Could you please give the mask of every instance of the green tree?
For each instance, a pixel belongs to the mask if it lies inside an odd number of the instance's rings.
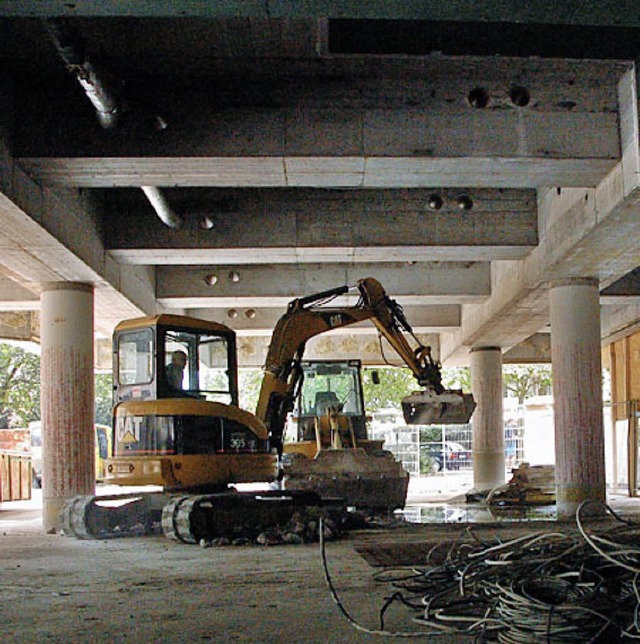
[[[262,369],[256,368],[239,369],[239,404],[242,409],[255,413],[263,377]]]
[[[551,365],[510,365],[503,368],[503,385],[505,392],[509,392],[516,396],[521,406],[528,397],[549,392],[551,387],[552,380]]]
[[[471,391],[471,382],[470,369],[467,367],[446,367],[442,369],[442,380],[443,386],[447,389],[461,389],[465,392]]]
[[[96,373],[94,381],[95,415],[95,422],[101,424],[112,426],[113,389],[113,378],[111,373]]]
[[[382,408],[393,407],[399,409],[402,398],[406,397],[413,391],[421,389],[410,370],[406,368],[394,367],[383,367],[378,369],[364,368],[363,373],[363,389],[365,404],[368,413],[372,413]],[[377,371],[380,379],[380,384],[373,384],[372,371]]]
[[[40,419],[40,359],[38,355],[12,345],[0,343],[0,428],[6,428],[10,426],[26,426],[29,422]]]

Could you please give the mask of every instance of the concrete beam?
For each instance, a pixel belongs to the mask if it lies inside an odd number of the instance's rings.
[[[406,366],[384,339],[381,347],[378,338],[366,335],[346,334],[340,334],[332,331],[326,334],[312,338],[307,345],[303,359],[313,360],[345,359],[354,358],[362,360],[363,364],[370,366],[383,366],[389,363],[396,366],[402,367]],[[238,361],[240,367],[263,367],[271,337],[259,336],[238,338]],[[428,334],[418,335],[420,342],[431,347],[434,357],[438,360],[439,352],[439,345],[438,336]]]
[[[105,252],[100,236],[96,210],[89,198],[72,190],[54,190],[44,187],[24,173],[11,157],[4,143],[0,139],[0,270],[22,284],[30,293],[39,293],[44,282],[79,281],[91,283],[95,285],[96,330],[109,337],[114,326],[120,319],[155,311],[153,269],[146,267],[120,267]]]
[[[466,261],[524,257],[537,243],[537,218],[534,192],[529,190],[448,190],[325,190],[287,189],[203,190],[191,196],[190,191],[165,190],[165,194],[173,209],[185,219],[184,227],[176,231],[162,225],[139,191],[120,191],[108,201],[107,245],[111,256],[121,263],[165,264],[301,263],[396,262],[457,259]],[[461,195],[468,196],[472,205],[471,210],[461,210],[458,204]],[[443,201],[440,210],[430,209],[429,203],[433,194]],[[203,230],[199,224],[205,214],[214,226]]]
[[[37,294],[10,278],[0,274],[0,311],[12,312],[15,311],[37,311],[40,307],[40,302]]]
[[[31,174],[48,183],[85,187],[141,186],[300,187],[398,188],[464,185],[482,187],[596,186],[621,157],[616,84],[630,65],[618,62],[587,62],[479,57],[364,60],[360,58],[339,57],[310,61],[278,62],[234,70],[237,83],[225,82],[226,67],[210,87],[190,87],[188,102],[184,100],[184,79],[160,78],[145,95],[145,81],[130,79],[147,103],[158,107],[170,125],[165,131],[140,137],[140,123],[123,126],[116,137],[99,130],[89,104],[72,96],[46,95],[42,101],[30,91],[24,94],[24,117],[14,132],[16,155]],[[509,97],[514,84],[524,88],[531,98],[520,108]],[[473,90],[487,96],[486,108],[474,108],[468,99]]]
[[[370,276],[379,280],[389,295],[403,305],[441,304],[482,301],[490,295],[490,272],[488,263],[438,262],[420,262],[412,265],[405,263],[387,263],[382,266],[373,264],[313,264],[270,266],[188,266],[158,267],[156,297],[161,304],[169,308],[240,307],[285,307],[292,299],[320,292],[346,284],[354,287],[350,295],[335,299],[335,305],[354,304],[360,296],[355,286],[358,280]],[[210,286],[206,279],[213,276],[218,281]]]
[[[468,361],[468,348],[474,346],[501,346],[508,349],[545,327],[549,321],[548,285],[550,281],[576,277],[596,277],[602,289],[640,265],[640,227],[637,222],[640,215],[640,155],[638,129],[637,91],[635,69],[621,79],[618,91],[621,115],[622,161],[595,189],[552,189],[541,191],[539,199],[540,244],[525,260],[513,262],[495,262],[492,266],[492,296],[484,304],[464,306],[461,331],[449,335],[443,343],[443,357],[451,362]]]
[[[0,340],[9,340],[35,342],[39,341],[40,333],[40,329],[39,314],[34,311],[19,311],[11,312],[5,311],[0,313]]]
[[[549,333],[536,333],[503,354],[502,359],[503,364],[551,364],[551,342]]]
[[[256,308],[235,307],[227,308],[190,309],[184,313],[193,317],[222,323],[232,328],[241,336],[250,336],[271,335],[276,324],[285,311],[285,307],[260,307]],[[430,334],[454,330],[460,326],[460,306],[450,304],[444,305],[409,306],[404,307],[404,313],[416,333],[425,334]],[[363,322],[350,326],[335,330],[336,335],[343,334],[351,335],[372,334],[377,334],[377,330],[371,322]]]
[[[421,0],[404,0],[400,2],[385,0],[369,0],[365,4],[359,0],[307,0],[303,3],[287,0],[228,0],[221,2],[203,2],[199,0],[156,0],[152,3],[140,0],[77,0],[72,3],[62,0],[7,0],[1,4],[0,16],[45,17],[105,17],[110,16],[133,17],[204,17],[211,18],[234,17],[252,17],[268,19],[284,18],[333,18],[447,21],[505,22],[578,25],[617,25],[640,26],[640,20],[633,1],[625,2],[602,0],[597,3],[585,3],[581,0],[567,0],[561,4],[550,2],[523,3],[518,0],[503,0],[499,3],[473,0],[451,0],[446,3],[425,2]]]

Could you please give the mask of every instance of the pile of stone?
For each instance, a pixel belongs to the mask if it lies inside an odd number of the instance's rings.
[[[329,511],[319,508],[311,507],[300,510],[294,513],[286,524],[277,526],[272,526],[264,530],[259,527],[249,529],[242,526],[237,526],[232,537],[224,536],[209,540],[201,539],[199,545],[204,548],[233,545],[240,546],[255,544],[264,546],[285,545],[292,545],[317,542],[319,538],[320,517],[324,519],[324,539],[328,541],[337,539],[344,535],[349,528],[349,519],[346,512],[337,512]]]

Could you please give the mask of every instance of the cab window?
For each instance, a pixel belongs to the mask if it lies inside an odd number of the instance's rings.
[[[121,334],[118,340],[118,380],[120,385],[147,384],[153,380],[153,335],[150,329],[139,330]]]
[[[228,342],[224,337],[203,333],[169,331],[165,332],[164,354],[165,377],[170,390],[174,390],[176,394],[196,397],[216,402],[231,403],[231,376],[229,367]]]

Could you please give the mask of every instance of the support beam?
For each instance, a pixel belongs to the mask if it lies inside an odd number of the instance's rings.
[[[640,160],[636,70],[632,69],[621,78],[618,89],[621,121],[622,162],[594,189],[547,189],[539,194],[540,244],[525,260],[518,262],[495,262],[492,268],[492,296],[484,303],[463,308],[462,329],[443,344],[443,359],[451,363],[466,360],[466,348],[478,344],[498,344],[505,348],[514,346],[545,327],[549,319],[548,296],[548,281],[590,275],[597,277],[602,289],[638,266],[640,194]]]
[[[358,280],[372,275],[381,282],[388,295],[403,305],[416,305],[480,302],[490,295],[490,273],[488,263],[442,262],[419,262],[410,266],[406,263],[368,264],[310,264],[273,266],[269,265],[237,267],[229,266],[179,266],[158,268],[156,293],[159,303],[170,308],[242,307],[286,307],[290,300],[347,284],[355,288],[350,295],[339,298],[332,303],[337,305],[354,304],[360,297],[355,287]]]
[[[194,309],[187,310],[186,314],[198,318],[218,322],[231,327],[241,336],[262,336],[271,334],[277,322],[287,309],[283,307],[269,307],[247,308],[243,307]],[[421,334],[446,332],[458,328],[460,323],[460,305],[440,305],[404,306],[405,315],[415,332]],[[333,332],[337,335],[343,333],[348,335],[377,334],[377,330],[371,322],[367,321],[350,326],[337,329]]]
[[[184,101],[184,76],[128,79],[137,89],[139,102],[160,107],[171,127],[158,134],[140,137],[141,123],[122,130],[116,138],[97,130],[88,106],[67,95],[46,95],[42,101],[30,91],[21,96],[24,113],[14,132],[16,154],[25,168],[44,182],[80,187],[153,186],[389,188],[443,186],[508,187],[593,186],[600,182],[621,158],[617,85],[630,63],[519,59],[484,57],[363,60],[346,56],[308,61],[275,61],[265,66],[252,63],[232,70],[237,81],[230,86],[224,81],[230,70],[226,61],[210,60],[205,71],[211,85],[200,84]],[[514,84],[523,87],[531,97],[525,106],[516,105],[509,94]],[[488,103],[479,109],[469,96],[480,90]],[[50,106],[53,100],[58,107],[53,115]]]
[[[503,410],[502,355],[500,348],[495,347],[475,348],[471,354],[471,376],[472,390],[477,406],[473,416],[473,437],[472,442],[474,477],[474,491],[488,491],[505,482],[505,456]]]
[[[155,278],[153,267],[121,266],[106,254],[101,237],[96,206],[90,197],[71,190],[45,188],[26,174],[12,158],[5,143],[0,138],[0,272],[10,275],[12,280],[18,282],[31,293],[39,295],[41,283],[64,281],[81,281],[95,284],[96,329],[109,337],[114,325],[122,319],[156,311],[154,288]]]
[[[604,502],[606,495],[602,393],[602,378],[600,332],[600,310],[598,298],[598,281],[590,278],[561,281],[553,284],[550,290],[550,301],[556,464],[556,504],[559,517],[572,518],[581,502],[591,500]]]
[[[503,364],[549,364],[551,361],[551,342],[549,333],[536,333],[531,336],[519,344],[503,354]]]
[[[120,262],[138,264],[247,264],[377,262],[476,261],[525,257],[538,244],[535,192],[530,190],[445,190],[324,190],[299,188],[295,190],[250,189],[238,190],[165,191],[173,206],[185,216],[185,225],[178,231],[168,229],[159,222],[139,191],[118,191],[110,198],[106,242],[110,255]],[[471,200],[471,210],[461,210],[458,203],[462,194]],[[211,229],[202,229],[199,224],[204,213],[214,223]],[[429,208],[434,195],[443,201],[440,209]]]
[[[93,494],[95,490],[95,462],[93,362],[93,286],[82,283],[58,282],[43,285],[42,298],[41,398],[43,431],[43,526],[46,533],[58,531],[60,527],[59,514],[65,500],[80,494]]]
[[[376,336],[331,332],[316,337],[309,341],[305,349],[304,360],[323,360],[356,358],[361,360],[366,366],[385,366],[389,364],[400,367],[406,366],[384,338],[381,344]],[[243,336],[238,338],[238,361],[240,367],[264,367],[268,349],[271,338],[267,336]],[[431,346],[434,357],[437,361],[439,354],[439,340],[437,335],[429,334],[419,334],[418,337],[422,344]]]

